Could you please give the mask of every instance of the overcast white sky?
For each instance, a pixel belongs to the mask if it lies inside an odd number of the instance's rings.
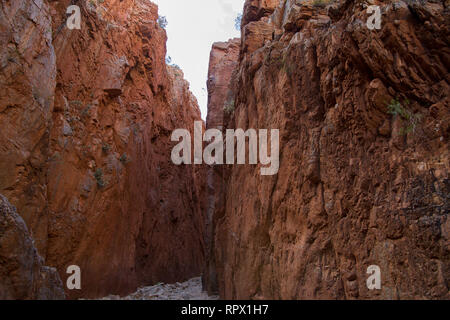
[[[207,97],[206,84],[210,51],[213,42],[222,41],[226,41],[231,38],[239,37],[240,33],[234,28],[234,21],[238,13],[242,12],[244,0],[151,0],[159,5],[159,14],[166,17],[168,21],[167,31],[168,37],[167,52],[172,59],[172,63],[179,65],[185,74],[185,78],[189,81],[191,90],[197,98],[200,106],[203,118],[206,119],[207,107]]]

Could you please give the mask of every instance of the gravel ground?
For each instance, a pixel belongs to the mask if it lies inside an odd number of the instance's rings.
[[[201,277],[197,277],[182,283],[168,284],[162,284],[162,283],[152,286],[139,288],[136,292],[126,297],[122,297],[111,295],[102,299],[103,300],[217,300],[218,296],[209,296],[206,292],[202,291],[202,284]]]

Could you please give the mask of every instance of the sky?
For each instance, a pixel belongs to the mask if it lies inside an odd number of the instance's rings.
[[[205,119],[207,112],[207,94],[206,85],[209,61],[209,56],[213,42],[224,41],[236,37],[240,37],[240,32],[236,30],[234,21],[238,14],[242,12],[244,0],[151,0],[159,6],[159,14],[166,17],[168,22],[166,29],[168,35],[167,52],[171,58],[173,63],[178,65],[183,71],[186,79],[190,84],[190,89],[197,98],[202,114],[202,118]]]

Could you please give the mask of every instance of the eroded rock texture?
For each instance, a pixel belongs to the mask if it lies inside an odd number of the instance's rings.
[[[160,281],[170,283],[189,279],[201,273],[204,258],[203,231],[204,218],[199,199],[204,180],[200,167],[172,165],[170,153],[175,143],[170,141],[172,130],[179,128],[192,128],[195,120],[200,120],[200,111],[181,70],[166,66],[166,33],[157,23],[157,6],[146,0],[76,1],[23,1],[1,2],[1,35],[0,144],[0,189],[16,207],[32,231],[37,249],[48,265],[56,267],[65,282],[67,265],[79,265],[82,272],[82,291],[66,291],[69,298],[104,296],[110,294],[129,294],[139,285],[150,285]],[[81,7],[81,30],[69,30],[66,26],[66,9],[71,3]]]
[[[246,0],[244,4],[244,9],[242,21],[242,27],[246,26],[249,23],[253,21],[259,21],[261,18],[269,16],[273,13],[277,6],[280,0]]]
[[[232,39],[227,42],[218,42],[213,44],[210,56],[210,64],[207,83],[208,91],[208,114],[206,124],[207,128],[222,128],[224,121],[224,108],[229,110],[225,110],[226,113],[230,113],[234,106],[233,98],[234,99],[233,89],[231,86],[231,79],[238,64],[240,45],[240,39]]]
[[[16,210],[3,195],[0,194],[0,300],[8,299],[35,299],[56,300],[65,298],[63,286],[60,278],[55,268],[51,268],[43,265],[43,260],[37,252],[33,240],[23,219],[19,215]]]
[[[218,42],[213,44],[210,56],[210,63],[207,82],[208,92],[208,115],[206,125],[206,129],[216,129],[223,130],[225,121],[227,122],[235,107],[234,100],[234,95],[237,89],[232,86],[236,81],[232,80],[236,75],[239,57],[240,47],[240,39],[232,39],[227,42]],[[205,269],[203,273],[203,283],[205,288],[209,293],[213,293],[217,291],[217,279],[215,263],[214,244],[215,239],[214,234],[215,219],[219,216],[219,211],[224,208],[224,184],[222,180],[226,169],[224,166],[209,166],[206,171],[206,191],[205,195],[206,221],[205,239],[206,253],[206,260]]]
[[[246,2],[242,35],[241,55],[236,77],[235,110],[226,128],[280,129],[280,170],[276,176],[260,176],[260,166],[235,165],[222,176],[224,205],[214,211],[214,249],[218,288],[222,299],[284,299],[324,298],[341,299],[450,299],[450,222],[449,137],[450,133],[449,78],[450,53],[449,46],[449,9],[447,1],[370,1],[382,7],[382,30],[370,30],[366,26],[368,15],[361,1],[328,1],[328,6],[312,1],[281,0],[274,12],[271,5],[266,10],[250,0]],[[381,267],[382,289],[369,291],[366,285],[367,269],[371,264]],[[392,99],[398,99],[397,112],[388,112]],[[273,12],[271,16],[254,12],[261,12]]]
[[[48,150],[49,128],[51,120],[56,80],[56,58],[52,43],[51,20],[47,3],[40,1],[2,1],[0,9],[0,57],[1,61],[0,80],[0,192],[4,194],[18,210],[35,236],[36,246],[44,256],[47,237],[48,219],[46,175],[46,163]]]

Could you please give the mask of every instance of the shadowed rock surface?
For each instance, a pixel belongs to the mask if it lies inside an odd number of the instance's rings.
[[[210,56],[210,60],[207,84],[208,92],[208,115],[206,123],[206,129],[223,129],[225,120],[233,111],[235,107],[233,82],[231,80],[237,67],[240,49],[240,39],[232,39],[227,42],[218,42],[213,44]],[[206,290],[210,293],[214,293],[217,286],[215,278],[217,278],[215,264],[213,227],[215,224],[214,219],[218,208],[223,208],[223,183],[222,178],[225,168],[222,166],[208,166],[206,173],[206,191],[205,195],[206,219],[205,240],[206,254],[206,260],[205,269],[203,273],[203,282]]]
[[[44,262],[37,252],[32,238],[24,221],[18,214],[15,207],[12,206],[4,196],[0,194],[0,300],[11,300],[15,299],[26,300],[38,299],[45,300],[59,300],[65,298],[63,286],[60,278],[55,268],[51,268],[44,265]]]

